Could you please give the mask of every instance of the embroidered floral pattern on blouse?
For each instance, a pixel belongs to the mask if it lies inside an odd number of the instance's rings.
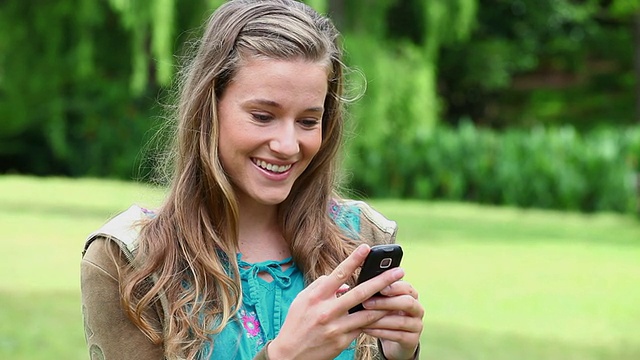
[[[157,215],[156,211],[154,210],[141,207],[140,208],[140,209],[145,216],[152,219],[156,217]]]
[[[259,338],[254,340],[256,340],[256,345],[262,345],[263,341],[261,334],[261,330],[260,323],[257,317],[255,312],[248,312],[243,309],[240,312],[240,316],[243,326],[247,333],[250,338],[254,338],[258,337]]]
[[[333,199],[329,202],[328,214],[330,218],[339,226],[344,230],[347,235],[353,238],[357,238],[360,231],[360,210],[354,203],[341,204]]]

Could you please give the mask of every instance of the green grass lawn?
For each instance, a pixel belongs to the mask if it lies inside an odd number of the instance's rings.
[[[559,359],[640,359],[640,222],[632,218],[608,214],[590,215],[457,204],[404,201],[372,201],[375,207],[398,222],[400,227],[398,239],[405,249],[407,277],[420,291],[421,301],[427,309],[423,339],[423,359]],[[79,180],[1,176],[0,185],[0,359],[86,359],[79,298],[79,261],[84,237],[112,215],[134,203],[150,206],[158,204],[162,195],[161,191],[133,183],[87,179]]]

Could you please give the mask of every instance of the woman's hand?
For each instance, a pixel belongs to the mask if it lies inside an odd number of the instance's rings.
[[[369,246],[362,244],[329,275],[320,277],[299,294],[292,303],[279,335],[269,344],[267,351],[270,358],[279,360],[296,359],[334,359],[361,333],[363,328],[378,329],[377,325],[390,310],[365,310],[352,314],[347,313],[349,309],[401,279],[405,273],[400,269],[390,270],[344,293],[344,285],[346,281],[363,262],[369,252]]]
[[[418,301],[418,293],[408,282],[398,281],[380,291],[383,296],[378,296],[365,301],[363,305],[366,309],[386,312],[388,314],[370,324],[363,329],[364,332],[381,340],[383,353],[388,360],[404,360],[413,359],[418,346],[423,326],[424,309]]]

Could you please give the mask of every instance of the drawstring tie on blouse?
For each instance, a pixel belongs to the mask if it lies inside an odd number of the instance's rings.
[[[280,261],[268,261],[252,264],[238,259],[238,262],[241,278],[246,279],[250,291],[244,293],[243,302],[248,306],[254,306],[256,310],[256,314],[260,323],[263,324],[273,323],[275,334],[266,334],[268,338],[273,338],[279,334],[280,327],[284,320],[280,306],[276,306],[272,315],[263,307],[259,290],[262,284],[258,283],[262,281],[273,284],[274,294],[274,300],[277,305],[281,302],[283,291],[290,287],[292,282],[290,276],[283,271],[281,266],[291,262],[292,258],[290,257]],[[259,273],[265,273],[270,275],[273,280],[270,282],[259,278]],[[296,266],[292,263],[291,266]],[[269,330],[262,328],[266,331]]]

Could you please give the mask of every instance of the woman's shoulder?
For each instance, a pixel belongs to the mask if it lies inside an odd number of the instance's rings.
[[[131,260],[137,244],[141,226],[145,220],[155,217],[155,212],[141,207],[137,205],[132,205],[126,210],[119,213],[111,218],[97,230],[93,232],[86,238],[83,250],[83,256],[85,255],[90,245],[96,240],[102,238],[114,241],[123,251],[127,257]]]
[[[395,237],[397,230],[397,223],[389,219],[366,202],[360,200],[342,199],[335,198],[331,200],[329,208],[329,216],[343,229],[350,235],[357,234],[358,237],[368,242],[373,244],[395,242]]]

